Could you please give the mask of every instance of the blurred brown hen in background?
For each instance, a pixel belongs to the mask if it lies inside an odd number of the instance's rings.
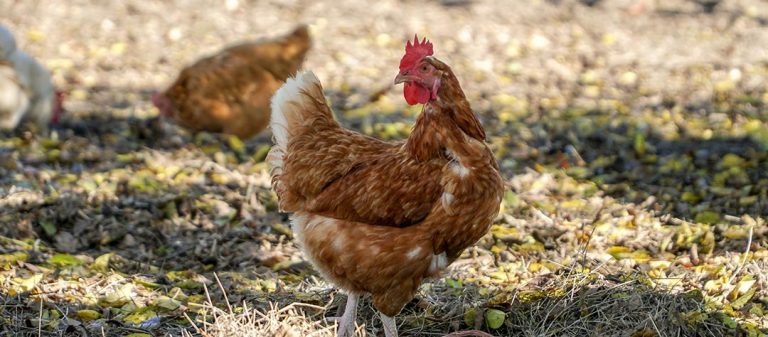
[[[250,138],[266,128],[269,122],[270,111],[269,99],[288,77],[296,73],[300,67],[311,44],[307,26],[301,25],[288,35],[274,39],[257,41],[231,46],[214,55],[202,59],[182,70],[173,84],[163,92],[155,94],[152,98],[153,103],[160,111],[161,115],[169,118],[179,125],[193,132],[207,131],[235,135],[243,139]]]

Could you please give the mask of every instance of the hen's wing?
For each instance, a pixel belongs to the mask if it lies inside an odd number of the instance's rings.
[[[313,198],[306,206],[307,211],[334,218],[379,225],[405,227],[419,222],[427,216],[438,200],[443,190],[440,180],[441,176],[434,172],[440,172],[443,163],[436,160],[424,163],[418,163],[403,156],[401,151],[394,152],[388,151],[360,158],[347,173],[327,185],[320,194]]]
[[[377,225],[404,226],[416,223],[423,219],[439,200],[442,191],[440,171],[444,162],[434,161],[418,163],[406,156],[401,143],[388,143],[341,128],[334,119],[322,93],[322,87],[313,73],[307,72],[289,80],[275,95],[272,102],[272,130],[276,143],[267,158],[273,173],[273,186],[280,199],[280,208],[286,212],[305,211],[341,219]]]

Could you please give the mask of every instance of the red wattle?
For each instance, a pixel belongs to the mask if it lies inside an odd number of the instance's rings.
[[[428,102],[431,96],[429,90],[417,84],[413,83],[404,83],[404,96],[408,105],[424,104]]]

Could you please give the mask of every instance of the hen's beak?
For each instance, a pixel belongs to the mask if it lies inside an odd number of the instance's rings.
[[[395,77],[394,84],[396,85],[402,83],[409,82],[417,80],[417,78],[413,76],[405,74],[400,73]]]

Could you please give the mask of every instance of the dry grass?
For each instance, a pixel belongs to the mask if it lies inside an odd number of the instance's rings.
[[[543,297],[513,302],[507,317],[507,326],[510,332],[517,336],[536,336],[540,337],[563,336],[729,336],[735,333],[716,320],[718,313],[707,313],[701,293],[695,291],[688,293],[676,293],[659,289],[653,289],[639,280],[620,281],[612,278],[598,278],[596,274],[587,275],[575,274],[571,276],[552,278],[544,288],[549,295]]]
[[[280,34],[302,21],[311,25],[315,43],[305,66],[318,74],[343,125],[385,139],[405,137],[417,110],[405,108],[400,88],[387,90],[378,101],[368,102],[369,94],[389,87],[406,38],[417,32],[432,38],[440,58],[451,64],[483,124],[509,187],[491,232],[453,264],[445,279],[426,284],[396,319],[402,336],[461,336],[471,329],[482,329],[495,336],[763,336],[768,333],[768,194],[768,77],[765,48],[768,2],[761,0],[729,0],[707,15],[691,0],[655,1],[613,0],[589,7],[576,0],[507,2],[475,0],[464,6],[442,6],[440,1],[383,0],[369,5],[354,1],[310,1],[132,0],[116,3],[88,0],[50,2],[27,0],[0,5],[1,22],[17,32],[19,44],[51,69],[57,86],[70,93],[65,118],[52,135],[0,134],[0,336],[125,336],[136,332],[154,336],[332,336],[334,329],[323,317],[336,314],[344,303],[300,255],[284,215],[279,214],[262,157],[270,145],[268,134],[242,144],[204,133],[195,137],[159,122],[149,100],[150,91],[167,85],[184,65],[229,43]],[[381,335],[381,322],[369,299],[362,299],[358,320],[368,336]],[[507,315],[499,329],[488,328],[483,315],[495,309]],[[650,5],[644,13],[634,13],[633,4]],[[215,287],[214,271],[222,278]]]
[[[326,325],[319,321],[314,321],[305,315],[301,304],[294,304],[280,308],[270,303],[270,309],[264,312],[249,307],[245,303],[235,311],[222,310],[207,301],[203,309],[210,313],[212,322],[204,321],[205,316],[199,316],[194,322],[191,318],[189,323],[193,324],[197,334],[208,337],[250,336],[268,336],[297,337],[301,336],[330,337],[335,336],[335,325]],[[183,336],[193,336],[191,332],[184,331]]]
[[[308,310],[322,313],[328,308],[304,303],[294,303],[281,307],[277,303],[270,302],[267,310],[260,310],[250,307],[244,301],[240,307],[233,307],[226,295],[226,290],[216,275],[215,276],[219,289],[224,295],[226,303],[226,311],[213,303],[206,286],[205,291],[208,300],[201,305],[201,314],[194,319],[185,314],[185,316],[198,335],[205,337],[228,337],[232,336],[255,337],[335,337],[336,325],[327,323],[323,320],[314,319],[307,314]],[[366,337],[366,332],[362,327],[358,327],[355,337]],[[187,337],[194,336],[188,331],[182,331],[182,336]]]

